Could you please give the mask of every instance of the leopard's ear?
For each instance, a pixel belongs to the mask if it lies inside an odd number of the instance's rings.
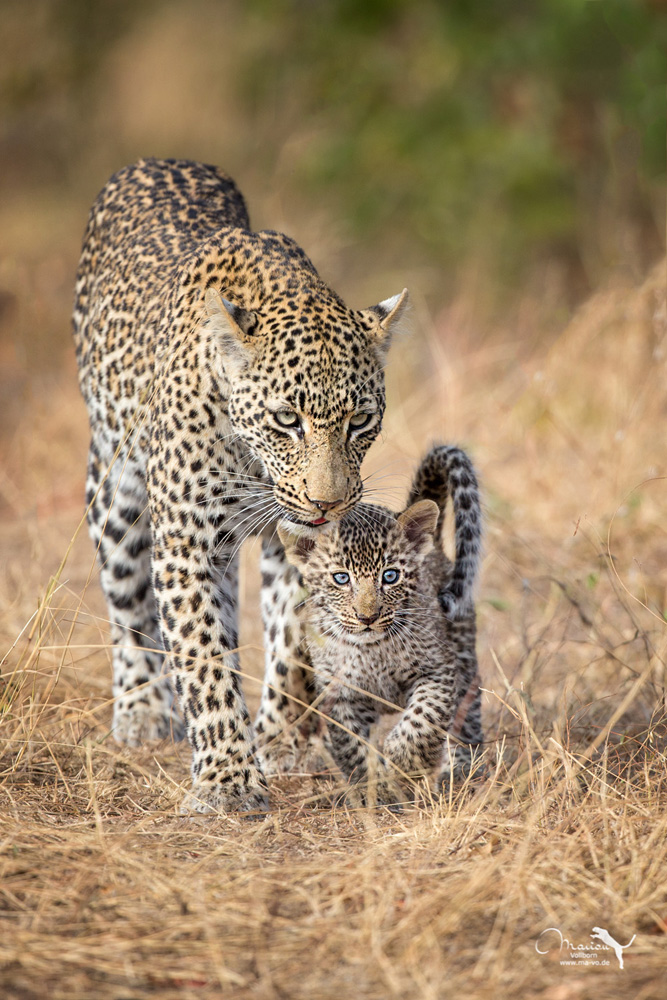
[[[231,368],[230,374],[237,374],[240,368],[249,363],[253,355],[254,341],[258,325],[258,318],[256,313],[234,305],[222,296],[218,289],[209,286],[205,293],[204,301],[210,327],[214,334],[226,368]]]
[[[385,353],[388,349],[393,335],[405,329],[409,302],[408,291],[406,287],[402,292],[383,301],[363,312],[372,317],[374,321],[370,332],[375,335],[378,345]]]
[[[302,534],[298,534],[286,528],[280,523],[277,528],[277,534],[285,550],[286,557],[290,563],[299,568],[308,561],[316,545],[316,540],[309,536]]]
[[[418,551],[424,554],[432,548],[439,515],[438,505],[432,500],[423,500],[415,503],[397,517],[397,521],[403,528],[406,538],[416,547]]]

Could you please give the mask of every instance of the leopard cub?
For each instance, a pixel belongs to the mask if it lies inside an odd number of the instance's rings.
[[[401,716],[384,740],[377,772],[377,802],[391,804],[411,796],[417,778],[439,770],[438,788],[453,764],[455,772],[469,772],[478,760],[482,741],[473,595],[480,551],[481,519],[477,481],[469,458],[461,449],[439,445],[424,458],[415,477],[407,509],[398,515],[383,507],[361,504],[349,515],[312,536],[293,536],[282,527],[278,530],[289,560],[299,569],[308,595],[301,607],[310,635],[310,653],[322,712],[328,719],[328,745],[337,764],[363,797],[369,770],[371,726],[385,713],[402,709]],[[444,554],[442,535],[447,498],[452,500],[455,523],[456,553],[454,564]]]

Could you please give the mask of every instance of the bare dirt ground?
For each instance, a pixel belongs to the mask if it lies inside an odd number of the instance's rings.
[[[105,610],[82,517],[87,425],[71,360],[54,362],[49,377],[32,378],[33,359],[8,353],[3,372],[6,423],[0,443],[0,645],[6,654],[0,675],[0,995],[7,1000],[138,1000],[142,998],[425,998],[656,998],[665,995],[667,911],[667,776],[665,714],[667,491],[664,428],[667,405],[667,333],[664,264],[639,289],[615,287],[595,296],[556,339],[528,352],[506,331],[480,346],[454,311],[433,320],[416,308],[417,338],[396,344],[389,368],[389,419],[367,462],[387,502],[400,503],[415,460],[435,438],[468,444],[480,470],[486,505],[486,555],[478,605],[489,772],[484,784],[405,811],[331,809],[332,778],[297,773],[272,783],[272,811],[253,823],[235,816],[187,819],[177,814],[189,767],[185,745],[162,744],[129,751],[110,740],[110,662]],[[255,549],[244,554],[242,652],[247,698],[256,707],[261,669]],[[15,287],[31,301],[25,315],[37,321],[68,276],[46,272],[39,289]],[[627,947],[622,961],[592,933],[601,927]]]

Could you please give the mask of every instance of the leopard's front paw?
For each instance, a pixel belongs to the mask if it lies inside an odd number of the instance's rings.
[[[269,776],[276,776],[292,772],[300,755],[300,750],[298,734],[294,729],[286,731],[280,731],[272,737],[267,737],[266,733],[257,735],[258,746],[257,751],[257,756],[264,773]]]
[[[115,705],[111,732],[116,742],[130,746],[138,746],[144,742],[170,738],[177,742],[185,738],[185,731],[182,721],[179,716],[164,703],[153,705],[137,702],[130,706],[121,700]]]
[[[190,793],[186,794],[180,808],[181,814],[195,813],[204,814],[228,813],[233,812],[262,815],[269,810],[268,790],[262,773],[254,766],[252,769],[246,768],[243,776],[232,776],[231,780],[225,784],[209,782],[195,782]]]

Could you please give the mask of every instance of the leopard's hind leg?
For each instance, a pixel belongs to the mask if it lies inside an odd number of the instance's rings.
[[[135,746],[148,739],[183,738],[184,732],[180,719],[174,714],[172,690],[167,678],[162,676],[163,650],[151,577],[151,533],[143,472],[134,457],[115,457],[107,448],[103,459],[99,443],[93,440],[90,447],[86,492],[89,530],[96,548],[101,583],[107,602],[112,637],[113,689],[114,702],[112,732],[118,742]]]

